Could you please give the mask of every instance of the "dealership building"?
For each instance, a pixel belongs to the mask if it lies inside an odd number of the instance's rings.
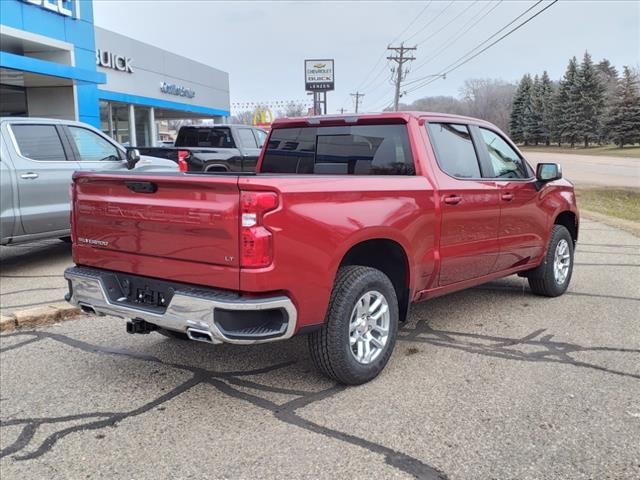
[[[228,73],[116,33],[94,26],[92,0],[0,0],[0,116],[35,116],[79,120],[95,126],[122,143],[134,146],[154,145],[158,139],[158,125],[162,120],[181,119],[212,119],[219,122],[229,115],[230,106]]]

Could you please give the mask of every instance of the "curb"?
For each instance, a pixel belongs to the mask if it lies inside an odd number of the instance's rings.
[[[0,315],[0,332],[6,332],[15,330],[24,327],[34,327],[48,325],[62,321],[76,318],[82,314],[80,308],[61,302],[45,306],[18,311],[5,315]]]

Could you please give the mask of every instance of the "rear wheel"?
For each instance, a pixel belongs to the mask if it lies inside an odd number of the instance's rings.
[[[340,269],[335,281],[325,322],[322,328],[309,336],[309,345],[311,356],[316,366],[327,376],[343,384],[356,385],[372,380],[382,371],[391,356],[395,343],[398,325],[398,304],[394,288],[388,277],[378,270],[369,267],[357,266],[349,266]]]
[[[529,284],[531,289],[535,294],[544,296],[555,297],[563,294],[568,287],[572,274],[573,265],[574,247],[573,240],[567,228],[561,225],[554,225],[549,243],[548,249],[541,265],[527,274]]]

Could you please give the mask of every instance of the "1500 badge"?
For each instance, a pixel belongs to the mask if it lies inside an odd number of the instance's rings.
[[[100,240],[90,239],[82,237],[78,237],[78,242],[81,243],[92,245],[100,246],[104,246],[104,247],[108,246],[109,242]]]

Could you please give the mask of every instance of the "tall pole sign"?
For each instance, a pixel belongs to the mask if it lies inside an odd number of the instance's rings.
[[[313,94],[314,115],[321,115],[327,113],[327,104],[326,95],[327,91],[331,91],[335,89],[334,78],[334,59],[307,59],[305,62],[305,90]]]

